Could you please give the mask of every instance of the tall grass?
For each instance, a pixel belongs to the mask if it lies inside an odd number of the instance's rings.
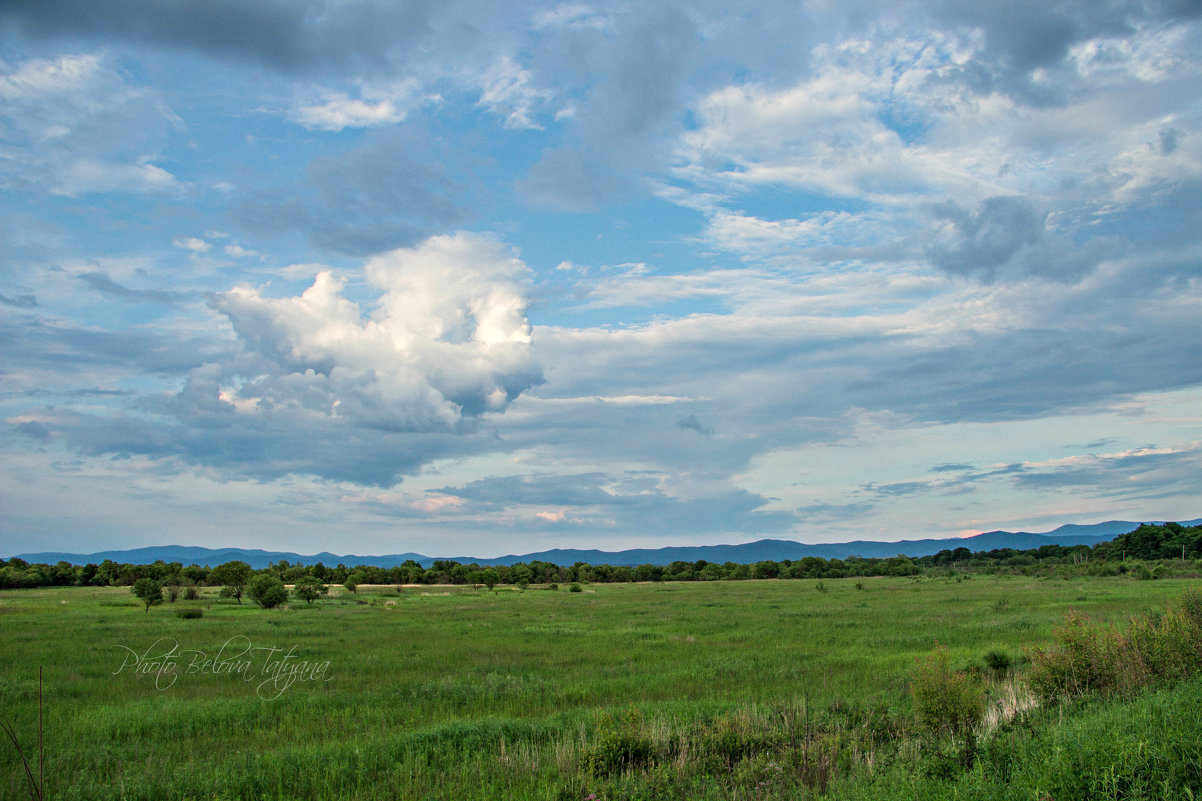
[[[915,663],[943,644],[953,673],[994,651],[1012,654],[1051,637],[1057,622],[1073,607],[1101,622],[1117,623],[1180,592],[1180,582],[1115,579],[1053,580],[978,577],[973,580],[825,579],[822,593],[811,580],[645,585],[589,585],[580,592],[366,588],[314,603],[269,611],[208,596],[174,605],[205,610],[202,618],[184,619],[164,607],[149,610],[120,588],[68,588],[0,592],[0,702],[19,732],[34,729],[31,665],[46,664],[46,778],[61,799],[342,799],[445,798],[582,799],[592,792],[604,797],[793,798],[835,787],[850,775],[874,776],[919,757],[902,733],[916,718],[909,687]],[[118,671],[124,647],[142,651],[167,636],[186,648],[213,654],[233,637],[296,651],[299,658],[330,662],[329,681],[299,682],[268,701],[239,675],[181,675],[168,689],[156,689],[155,676]],[[0,765],[0,798],[24,793],[25,774],[11,753]]]
[[[1088,799],[1092,801],[1194,801],[1202,796],[1202,750],[1199,727],[1202,716],[1202,677],[1195,677],[1181,684],[1124,698],[1115,697],[1077,709],[1073,715],[1065,716],[1056,708],[1034,712],[1021,724],[1003,728],[976,751],[974,764],[968,770],[944,771],[937,756],[927,755],[908,763],[899,761],[888,770],[836,781],[829,789],[829,797],[849,801],[876,799],[908,799],[996,801]]]
[[[0,728],[9,739],[25,773],[29,798],[39,801],[45,797],[45,779],[44,772],[45,764],[43,718],[43,697],[42,668],[38,668],[38,694],[37,763],[38,767],[36,777],[30,763],[31,755],[27,754],[13,725],[8,720],[0,720]]]

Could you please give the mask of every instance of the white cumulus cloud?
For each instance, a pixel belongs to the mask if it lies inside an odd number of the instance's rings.
[[[238,407],[262,415],[281,413],[300,415],[313,424],[325,420],[390,431],[454,431],[465,418],[503,409],[518,395],[541,380],[541,372],[531,356],[531,332],[526,317],[525,285],[530,271],[505,245],[490,236],[461,233],[431,238],[416,248],[396,250],[370,259],[365,270],[368,285],[381,293],[372,309],[344,297],[345,282],[330,271],[319,272],[312,286],[298,297],[270,298],[259,288],[240,287],[212,298],[211,307],[227,316],[244,347],[243,363],[223,365],[223,381],[234,382]]]
[[[339,131],[345,128],[369,127],[397,123],[405,118],[406,112],[397,108],[389,99],[372,102],[350,97],[340,92],[328,93],[320,102],[301,106],[293,112],[293,119],[306,128],[329,131]]]
[[[288,115],[293,121],[311,130],[336,132],[349,128],[368,128],[394,125],[405,120],[411,110],[422,103],[439,100],[438,96],[421,94],[419,82],[413,77],[383,84],[360,84],[357,98],[341,91],[327,89],[320,91],[314,99],[298,104]]]
[[[203,239],[195,237],[184,237],[173,240],[173,245],[178,248],[191,251],[195,253],[206,253],[211,249],[212,245]]]

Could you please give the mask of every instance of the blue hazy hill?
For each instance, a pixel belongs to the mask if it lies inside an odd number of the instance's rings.
[[[1093,545],[1136,529],[1141,524],[1128,521],[1109,521],[1090,525],[1068,524],[1046,533],[992,531],[970,537],[889,541],[862,540],[842,543],[808,544],[786,540],[766,539],[734,545],[683,546],[613,551],[578,549],[557,549],[487,558],[465,556],[433,557],[410,552],[384,555],[340,555],[327,552],[305,555],[289,552],[233,548],[212,549],[198,546],[156,546],[82,554],[55,552],[24,553],[16,555],[32,564],[65,561],[75,564],[98,563],[108,558],[118,563],[149,564],[158,560],[210,566],[240,559],[258,570],[283,559],[291,563],[337,565],[371,565],[388,568],[411,559],[428,568],[437,558],[482,565],[512,564],[538,560],[566,566],[579,562],[616,565],[666,565],[674,561],[696,561],[750,563],[766,560],[796,560],[810,555],[826,559],[851,557],[889,557],[901,554],[918,557],[964,546],[975,552],[1006,548],[1025,550],[1048,545]],[[1184,525],[1202,525],[1202,519],[1180,522]]]

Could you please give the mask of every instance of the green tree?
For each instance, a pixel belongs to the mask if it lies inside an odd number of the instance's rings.
[[[98,568],[94,576],[92,583],[98,586],[105,586],[115,584],[119,569],[119,565],[111,559],[105,559]],[[10,566],[18,567],[12,563],[19,560],[10,560]],[[19,567],[24,567],[23,563]]]
[[[522,584],[523,582],[529,584],[533,576],[532,572],[529,566],[523,563],[518,563],[511,568],[510,581],[515,584]]]
[[[77,572],[75,567],[68,562],[60,560],[51,570],[54,585],[65,586],[75,584],[77,577]]]
[[[136,580],[131,588],[131,592],[141,599],[145,605],[145,611],[148,612],[150,606],[161,604],[163,602],[162,587],[161,583],[154,579],[147,577]]]
[[[265,573],[255,577],[250,583],[247,590],[248,596],[264,608],[273,608],[286,602],[288,594],[284,584],[276,575]]]
[[[318,599],[327,592],[328,588],[314,576],[306,576],[297,580],[294,586],[293,595],[311,605],[313,601]]]
[[[211,571],[209,577],[210,582],[223,587],[221,593],[222,597],[234,597],[240,605],[241,598],[253,574],[251,567],[245,562],[235,560],[221,564]]]
[[[360,584],[366,583],[367,576],[365,571],[359,568],[355,568],[348,575],[343,585],[349,592],[357,593],[357,589]]]
[[[487,587],[491,591],[499,581],[499,574],[495,569],[490,567],[483,570],[480,574],[480,579]]]
[[[777,578],[780,572],[780,566],[775,560],[763,560],[755,563],[752,567],[752,577],[758,579],[770,579]]]
[[[210,572],[210,568],[194,565],[183,568],[181,572],[185,579],[189,580],[194,584],[207,584]]]
[[[162,582],[167,592],[167,598],[170,603],[175,603],[181,594],[182,590],[183,578],[179,573],[173,573],[163,578]]]

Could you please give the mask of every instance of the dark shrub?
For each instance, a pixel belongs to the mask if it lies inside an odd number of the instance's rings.
[[[999,675],[1006,673],[1012,665],[1012,660],[1009,654],[1002,651],[993,650],[984,655],[984,662],[988,669]]]

